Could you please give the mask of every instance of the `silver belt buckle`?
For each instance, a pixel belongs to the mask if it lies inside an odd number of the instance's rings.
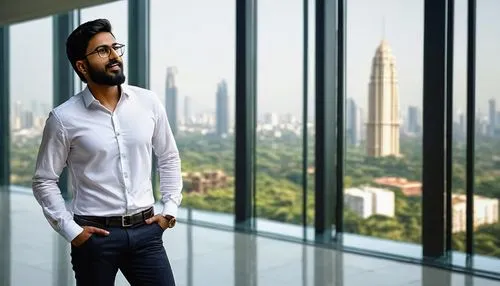
[[[132,226],[132,223],[130,223],[131,219],[131,216],[127,215],[123,216],[121,218],[122,223],[122,227],[127,227]],[[126,217],[128,218],[129,222],[128,224],[125,223]]]

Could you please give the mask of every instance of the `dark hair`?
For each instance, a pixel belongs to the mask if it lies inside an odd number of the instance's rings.
[[[110,22],[106,19],[98,19],[81,24],[68,36],[66,43],[66,50],[67,56],[73,68],[78,75],[82,81],[86,83],[85,77],[78,70],[76,66],[76,61],[84,59],[86,51],[88,44],[92,37],[101,32],[107,32],[111,33],[112,28]]]

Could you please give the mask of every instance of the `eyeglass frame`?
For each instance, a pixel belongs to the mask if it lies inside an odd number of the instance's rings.
[[[97,53],[100,58],[105,58],[110,56],[111,54],[111,49],[115,50],[120,57],[123,56],[124,52],[125,52],[123,49],[125,46],[124,44],[115,43],[110,46],[106,45],[101,45],[95,48],[94,51],[91,52],[85,55],[83,58],[87,58],[90,55]],[[108,52],[106,56],[101,56],[101,55],[98,50],[101,48],[107,48],[109,52]],[[117,49],[122,49],[122,52],[121,55],[117,52]]]

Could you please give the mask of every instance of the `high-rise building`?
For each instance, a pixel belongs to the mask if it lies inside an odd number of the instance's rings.
[[[23,110],[21,113],[20,119],[21,123],[21,129],[29,129],[33,128],[34,119],[33,114],[33,112],[29,110]]]
[[[496,125],[496,118],[497,114],[496,107],[496,103],[495,99],[490,99],[488,102],[489,107],[488,126],[488,131],[489,135],[493,136],[495,131]]]
[[[14,130],[18,130],[22,128],[21,118],[22,114],[21,114],[23,109],[22,102],[20,101],[16,101],[14,104],[14,108],[11,120],[12,120],[12,129]]]
[[[228,133],[229,129],[228,103],[229,99],[228,100],[227,84],[225,80],[223,80],[217,85],[216,100],[216,133],[219,135],[223,135]]]
[[[184,116],[185,124],[187,124],[191,123],[191,99],[189,96],[185,96],[184,101]]]
[[[360,111],[355,101],[351,98],[347,99],[346,116],[346,134],[347,144],[358,146],[360,142],[361,138],[361,116]]]
[[[395,59],[387,42],[383,40],[376,50],[372,63],[372,68],[369,86],[368,107],[367,132],[367,152],[368,156],[376,157],[393,155],[397,156],[400,155],[399,137],[400,137],[399,102],[398,80],[396,70]]]
[[[458,114],[459,120],[459,126],[460,134],[463,136],[465,136],[466,132],[466,128],[465,115],[463,112],[459,112]]]
[[[178,90],[175,84],[175,74],[177,73],[177,69],[174,67],[167,67],[166,88],[166,106],[165,104],[168,119],[171,128],[174,135],[177,134],[177,106]]]
[[[489,126],[488,117],[483,115],[484,114],[478,113],[475,120],[475,133],[478,137],[479,136],[487,135],[488,133]]]
[[[269,125],[273,126],[277,126],[279,123],[279,118],[278,114],[274,113],[265,113],[264,116],[263,123]]]
[[[408,109],[408,116],[407,120],[408,122],[407,126],[408,130],[409,133],[418,134],[421,130],[420,126],[419,113],[420,113],[417,107],[415,106],[409,106]]]
[[[494,120],[495,124],[494,122],[495,129],[497,129],[499,124],[498,124],[500,120],[500,111],[496,111],[495,114]]]

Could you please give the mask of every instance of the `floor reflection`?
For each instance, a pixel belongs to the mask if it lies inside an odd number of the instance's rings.
[[[343,265],[343,254],[340,252],[334,252],[327,250],[319,248],[314,248],[314,286],[333,285],[340,286],[344,286],[343,276],[344,272]]]
[[[11,211],[10,201],[9,188],[0,186],[0,285],[10,285],[11,275],[11,221],[10,217]]]
[[[234,286],[258,286],[257,275],[257,237],[250,235],[235,235],[234,238]]]
[[[406,285],[435,286],[478,285],[485,286],[500,285],[498,281],[487,280],[432,268],[334,251],[333,250],[265,238],[247,234],[222,231],[179,223],[175,228],[164,233],[164,244],[170,260],[178,286],[203,286],[207,285],[254,286],[272,285],[277,286],[345,286],[362,285],[401,286]],[[0,286],[21,285],[55,285],[59,286],[76,285],[70,259],[70,245],[50,228],[34,198],[28,194],[9,193],[4,189],[0,189]],[[115,285],[130,285],[119,271]]]
[[[58,234],[54,232],[53,237],[54,246],[53,255],[54,259],[52,260],[53,264],[53,285],[62,286],[72,285],[76,284],[75,279],[74,281],[73,271],[71,267],[71,263],[69,254],[70,252],[70,246],[67,241]]]
[[[193,286],[193,266],[194,268],[193,261],[193,226],[191,225],[187,225],[186,230],[187,228],[187,234],[186,232],[187,239],[186,244],[187,242],[187,286]],[[192,210],[188,208],[188,212],[187,216],[188,220],[192,220]]]

